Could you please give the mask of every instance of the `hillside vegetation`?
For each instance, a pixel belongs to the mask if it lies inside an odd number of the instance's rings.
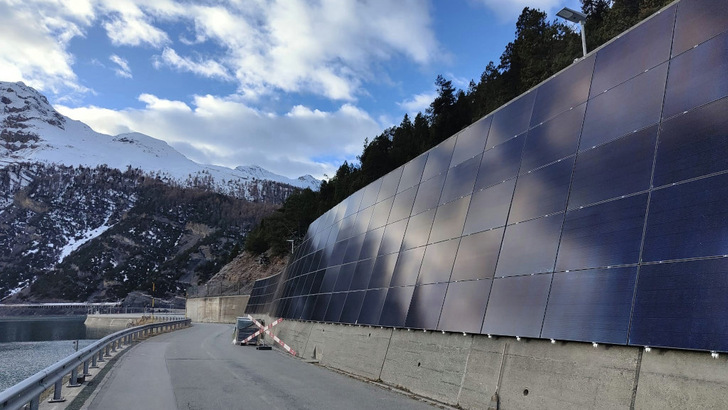
[[[162,297],[184,294],[186,288],[205,282],[241,252],[242,241],[250,228],[278,206],[272,203],[257,203],[198,188],[183,188],[167,184],[132,168],[124,172],[108,167],[88,168],[38,164],[16,164],[0,169],[0,205],[0,298],[13,295],[3,303],[23,301],[96,301],[121,300],[132,291],[150,292],[155,289],[155,296]]]
[[[282,254],[290,250],[289,239],[301,240],[311,222],[353,193],[441,142],[569,65],[582,54],[580,33],[561,21],[547,21],[545,12],[525,7],[516,24],[515,39],[506,46],[498,64],[490,61],[477,82],[472,79],[467,90],[456,89],[449,80],[439,75],[435,81],[438,94],[425,113],[418,113],[414,119],[405,114],[400,124],[390,128],[365,143],[357,164],[344,162],[333,177],[323,182],[318,193],[307,190],[290,196],[281,209],[264,219],[247,237],[245,249],[256,255],[269,250],[274,254]],[[588,51],[595,49],[671,2],[671,0],[582,0],[582,10],[588,17],[586,25]]]

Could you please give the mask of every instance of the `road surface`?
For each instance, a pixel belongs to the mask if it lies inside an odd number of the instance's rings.
[[[324,409],[434,409],[431,405],[368,383],[363,382],[297,359],[281,351],[260,351],[251,346],[232,346],[233,325],[215,324],[195,324],[191,327],[153,337],[133,347],[120,358],[98,387],[96,395],[85,405],[90,409]]]

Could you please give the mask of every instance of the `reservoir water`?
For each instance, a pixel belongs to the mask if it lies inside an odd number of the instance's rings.
[[[79,350],[99,339],[118,330],[106,328],[92,328],[84,325],[85,316],[34,316],[32,317],[0,317],[0,392],[45,368],[70,355],[76,350],[74,342],[78,340]]]

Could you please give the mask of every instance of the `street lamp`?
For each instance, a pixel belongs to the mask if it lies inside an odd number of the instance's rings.
[[[585,57],[587,53],[586,39],[585,34],[585,24],[587,16],[584,13],[565,7],[556,14],[557,16],[571,22],[580,24],[583,53]]]
[[[290,239],[286,241],[291,243],[291,254],[295,253],[294,252],[294,241],[293,239]]]

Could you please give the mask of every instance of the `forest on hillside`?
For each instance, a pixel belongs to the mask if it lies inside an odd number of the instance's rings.
[[[255,255],[270,250],[271,254],[282,255],[291,249],[287,239],[301,240],[311,222],[353,193],[443,141],[494,110],[540,83],[569,65],[581,56],[582,50],[580,33],[561,20],[547,21],[546,12],[526,7],[516,22],[515,39],[506,45],[498,63],[491,61],[485,68],[478,81],[471,80],[467,90],[456,89],[449,80],[440,75],[436,79],[437,95],[425,113],[420,112],[412,119],[406,114],[400,124],[384,130],[381,134],[366,141],[357,163],[344,162],[330,179],[323,182],[319,191],[304,190],[289,197],[281,208],[261,221],[247,236],[245,248]],[[587,50],[591,51],[658,11],[673,0],[582,0],[582,10],[586,15]]]

